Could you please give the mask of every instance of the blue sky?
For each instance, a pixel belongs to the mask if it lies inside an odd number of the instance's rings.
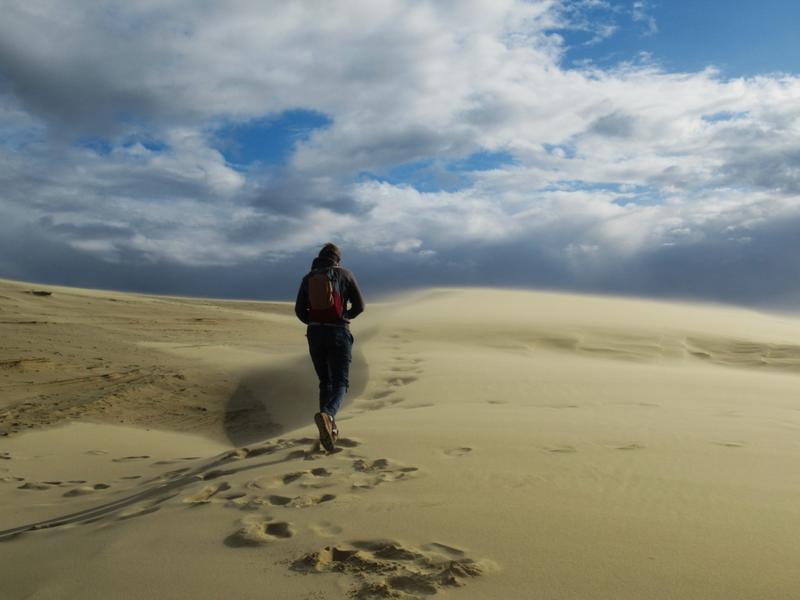
[[[0,23],[0,276],[44,282],[226,297],[289,298],[318,246],[330,240],[339,244],[368,293],[431,285],[492,285],[710,299],[751,304],[800,306],[800,77],[794,26],[800,19],[800,4],[785,2],[740,3],[631,0],[340,0],[335,15],[314,1],[240,0],[207,4],[178,0],[164,5],[110,0],[104,12],[56,3],[37,8],[24,0],[9,0]]]
[[[800,73],[800,45],[798,31],[800,20],[800,3],[790,0],[741,1],[709,0],[698,1],[676,0],[645,0],[635,7],[636,2],[609,2],[610,7],[598,7],[587,11],[587,18],[596,23],[614,24],[617,28],[608,38],[586,45],[597,36],[593,32],[561,30],[570,48],[566,56],[566,65],[588,59],[599,65],[607,66],[624,61],[635,61],[642,52],[649,53],[654,60],[670,70],[695,71],[713,65],[726,77],[752,76],[773,72]]]
[[[224,156],[227,162],[244,167],[253,163],[261,163],[275,165],[284,164],[293,152],[297,144],[308,140],[314,130],[327,127],[331,122],[329,117],[316,111],[297,108],[274,115],[241,123],[231,123],[217,129],[214,133],[217,139],[217,146]]]

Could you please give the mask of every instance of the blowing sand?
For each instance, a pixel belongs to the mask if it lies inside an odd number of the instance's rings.
[[[457,599],[737,599],[800,597],[797,539],[800,521],[800,321],[731,308],[613,298],[494,290],[433,290],[368,308],[352,327],[356,337],[351,393],[338,421],[344,437],[337,453],[327,455],[314,444],[315,381],[302,330],[287,303],[221,301],[148,296],[0,281],[0,595],[4,598],[254,598],[287,599],[447,597]]]

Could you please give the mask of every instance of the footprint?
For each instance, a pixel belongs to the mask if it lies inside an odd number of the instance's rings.
[[[148,459],[151,457],[147,455],[141,455],[139,456],[130,456],[114,459],[112,459],[112,462],[126,462],[138,460]]]
[[[370,463],[363,459],[358,459],[353,462],[353,467],[356,471],[363,472],[372,472],[387,469],[389,464],[388,459],[383,458],[374,460]]]
[[[74,488],[63,494],[65,498],[71,498],[77,496],[85,496],[93,493],[99,490],[106,490],[112,486],[106,483],[96,483],[93,485],[84,485]]]
[[[300,485],[301,488],[309,490],[320,490],[337,486],[337,482],[332,480],[321,480],[314,482],[302,482]]]
[[[457,447],[443,450],[444,454],[448,456],[455,457],[464,456],[469,454],[472,452],[472,448],[468,447]]]
[[[248,481],[245,485],[246,488],[254,491],[265,490],[283,485],[282,477],[277,479],[264,476]]]
[[[404,377],[396,377],[387,379],[386,382],[387,384],[392,386],[399,387],[407,385],[413,382],[418,380],[418,377],[406,376]]]
[[[180,457],[178,458],[158,461],[153,463],[155,465],[166,465],[195,460],[202,458],[203,457]]]
[[[52,486],[43,482],[27,482],[17,487],[17,489],[28,490],[46,490],[51,489]]]
[[[183,503],[195,506],[211,502],[211,499],[218,493],[230,489],[230,485],[225,481],[205,486],[199,491],[182,499]]]
[[[222,496],[225,500],[234,500],[246,497],[248,495],[244,492],[233,492],[233,493]]]
[[[289,497],[280,496],[276,495],[271,495],[266,499],[273,505],[280,506],[284,506],[288,504],[293,500]]]
[[[264,446],[259,448],[247,449],[245,458],[251,458],[275,452],[277,448],[270,446]]]
[[[283,449],[296,445],[293,441],[288,443],[286,441],[281,439],[275,443],[267,442],[263,445],[255,448],[250,448],[246,447],[238,448],[229,452],[222,457],[223,459],[238,460],[252,458],[267,454],[271,454],[281,449]]]
[[[386,482],[394,482],[408,477],[419,470],[417,467],[407,467],[393,466],[387,459],[383,458],[370,462],[364,459],[357,459],[352,463],[352,467],[355,472],[366,477],[357,477],[351,485],[351,489],[356,490],[362,490],[371,489],[376,486]]]
[[[742,441],[717,441],[713,444],[719,445],[725,447],[737,448],[746,446],[746,443]]]
[[[92,494],[96,491],[94,487],[90,486],[80,486],[68,491],[63,494],[64,497],[74,497]]]
[[[553,453],[572,453],[576,452],[576,447],[569,445],[559,445],[555,446],[543,447],[546,452]]]
[[[406,398],[398,396],[394,396],[382,401],[375,401],[365,406],[365,410],[377,410],[385,408],[389,406],[393,406],[404,402]]]
[[[270,506],[268,500],[260,497],[252,497],[245,494],[245,495],[229,498],[225,504],[225,507],[248,511],[255,511]]]
[[[265,482],[256,480],[248,484],[248,487],[257,487],[263,489],[271,487],[276,487],[276,485],[287,485],[299,480],[299,486],[303,488],[318,489],[329,487],[336,485],[334,481],[326,480],[334,473],[323,467],[318,467],[308,471],[286,474],[279,481]],[[313,477],[312,481],[307,480],[307,476]]]
[[[613,448],[619,450],[637,450],[644,449],[645,446],[636,442],[632,442],[628,443],[624,443],[619,445],[614,445]]]
[[[252,546],[256,546],[282,539],[286,539],[294,536],[290,523],[286,522],[275,522],[254,520],[243,523],[243,527],[225,539],[225,544],[232,547]]]
[[[292,508],[307,508],[322,503],[328,502],[333,500],[337,497],[332,494],[326,494],[320,497],[303,495],[292,498],[273,495],[268,497],[268,501],[275,506],[282,506]]]
[[[282,477],[282,482],[286,485],[291,483],[301,478],[306,472],[294,472],[286,474]]]
[[[416,560],[424,558],[422,554],[405,548],[397,542],[381,540],[356,541],[352,542],[353,547],[371,552],[375,557],[393,560]]]
[[[310,440],[313,443],[309,449],[299,449],[291,451],[286,455],[286,459],[289,460],[302,459],[307,461],[320,459],[326,456],[340,452],[342,448],[337,448],[332,452],[330,453],[323,449],[318,439]]]
[[[396,392],[394,391],[396,390],[383,390],[385,391],[381,391],[374,393],[371,397],[371,399],[375,400],[379,400],[387,397]]]

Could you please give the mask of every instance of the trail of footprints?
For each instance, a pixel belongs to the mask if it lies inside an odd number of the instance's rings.
[[[4,469],[7,473],[0,476],[0,483],[19,483],[16,489],[25,490],[45,491],[57,488],[69,488],[61,495],[66,498],[90,495],[97,491],[106,490],[114,486],[104,482],[97,482],[93,483],[83,479],[67,480],[50,480],[42,481],[28,480],[24,477],[8,474],[8,470]],[[124,463],[149,459],[150,455],[140,455],[138,456],[127,456],[110,459],[116,463]],[[167,461],[159,461],[152,463],[152,467],[200,459],[200,457],[183,457]],[[191,469],[187,468],[170,471],[159,476],[159,479],[166,478],[174,478]],[[128,481],[140,479],[144,476],[138,474],[119,476],[119,481]],[[101,456],[108,453],[101,450],[88,450],[85,454]],[[10,453],[6,452],[0,458],[11,459]]]
[[[408,336],[417,332],[411,329],[403,329],[398,332],[388,335],[389,342],[387,347],[391,352],[391,364],[384,373],[379,388],[368,395],[366,399],[359,402],[359,406],[369,410],[374,410],[398,404],[406,400],[398,393],[404,387],[418,380],[419,376],[424,373],[424,360],[418,356],[418,353],[409,347],[411,340]],[[407,408],[420,408],[420,405]]]
[[[628,441],[624,442],[612,442],[601,444],[609,449],[625,451],[638,450],[642,450],[646,448],[644,445],[634,441]],[[558,444],[554,445],[542,446],[541,449],[546,452],[552,454],[570,454],[575,453],[579,450],[575,446],[567,444]]]
[[[0,483],[17,483],[17,489],[29,491],[45,491],[57,488],[68,488],[62,495],[67,498],[81,496],[118,486],[130,491],[130,482],[135,482],[144,490],[117,501],[127,509],[139,504],[149,508],[177,495],[181,495],[180,503],[193,507],[216,503],[242,510],[257,510],[263,508],[306,508],[335,500],[338,495],[368,490],[385,483],[399,481],[415,474],[418,468],[400,465],[385,458],[369,459],[352,451],[360,445],[358,441],[347,438],[339,439],[336,453],[329,455],[320,449],[318,440],[310,438],[271,441],[252,448],[240,448],[226,453],[209,463],[172,469],[150,477],[140,474],[123,475],[114,484],[82,480],[57,480],[37,481],[16,475],[8,468],[0,468]],[[239,489],[234,489],[224,477],[249,469],[279,463],[308,462],[327,458],[332,462],[326,465],[288,471],[279,475],[262,476],[249,480]],[[171,460],[161,460],[150,463],[150,468],[190,461],[198,461],[199,457],[184,457]],[[143,455],[111,458],[111,462],[141,462],[151,457]],[[267,463],[247,464],[253,459],[278,455],[285,450],[285,455]],[[4,452],[1,459],[11,461],[11,453]],[[89,450],[88,454],[103,455],[105,451]],[[163,488],[164,494],[158,494],[158,485]],[[73,522],[82,522],[79,515]],[[193,488],[187,494],[183,488]],[[127,510],[127,517],[134,513]]]
[[[139,490],[125,497],[63,517],[0,532],[0,542],[9,540],[28,531],[104,520],[109,523],[145,516],[168,506],[172,509],[202,510],[203,506],[215,505],[242,513],[237,529],[224,538],[224,544],[233,548],[257,547],[281,542],[306,529],[319,538],[341,539],[342,528],[326,520],[313,521],[300,528],[291,521],[295,512],[334,502],[343,494],[360,495],[380,485],[397,482],[418,475],[417,467],[402,465],[386,458],[373,459],[356,453],[359,442],[348,438],[339,439],[341,448],[331,456],[320,450],[318,441],[310,438],[268,441],[256,447],[236,449],[199,465],[195,463],[147,477],[140,475],[127,475],[118,481],[142,480],[135,483]],[[441,543],[431,543],[418,548],[384,540],[339,541],[291,560],[290,569],[303,574],[332,572],[346,575],[352,582],[351,596],[355,598],[409,598],[432,594],[442,588],[462,585],[466,579],[482,574],[485,567],[467,557],[464,551]],[[104,483],[89,484],[84,480],[32,482],[8,474],[1,480],[23,482],[18,488],[25,490],[41,490],[64,485],[73,486],[64,496],[77,496],[112,487]],[[265,472],[266,467],[283,464],[291,468],[254,477],[241,484],[233,484],[226,477],[248,470]],[[111,458],[115,462],[146,461],[147,456]],[[156,461],[150,467],[196,459],[189,457],[170,461]],[[453,455],[469,452],[468,448],[458,448]],[[11,460],[11,454],[5,453],[1,458]],[[325,459],[324,466],[312,463]],[[100,456],[102,451],[91,451]]]
[[[193,509],[214,504],[243,512],[237,529],[224,538],[223,543],[230,548],[252,548],[279,543],[296,535],[299,530],[292,522],[293,511],[335,501],[337,494],[352,493],[358,495],[379,485],[399,481],[415,475],[417,468],[398,464],[386,458],[373,459],[345,450],[330,456],[320,451],[316,440],[302,439],[273,441],[253,448],[239,448],[199,467],[186,466],[163,472],[139,482],[140,488],[157,484],[164,486],[154,494],[144,491],[110,505],[106,513],[102,507],[35,525],[32,529],[98,521],[104,518],[110,522],[140,517],[159,511],[170,499],[177,498],[170,506]],[[468,579],[482,574],[487,567],[466,556],[464,551],[445,544],[433,542],[418,548],[393,541],[371,540],[341,541],[342,528],[323,519],[306,525],[316,537],[339,539],[332,544],[290,559],[289,568],[299,574],[338,573],[350,579],[351,596],[358,599],[383,598],[415,598],[436,593],[440,589],[463,585]],[[260,459],[279,455],[286,454],[267,464],[284,463],[295,468],[250,479],[237,488],[225,476],[266,465]],[[57,485],[87,484],[82,480],[24,483],[21,489],[45,489]],[[116,462],[142,461],[150,457],[139,456],[110,459]],[[360,446],[356,440],[340,439],[342,447],[352,449]],[[11,539],[20,533],[0,532],[0,541]],[[73,489],[108,489],[107,483]],[[153,462],[156,467],[192,458]],[[119,480],[143,479],[143,475],[128,475]],[[313,461],[328,458],[325,466],[314,466]],[[12,460],[7,452],[2,458]]]
[[[113,487],[109,484],[100,482],[92,484],[84,480],[53,480],[41,481],[27,480],[23,477],[11,475],[0,476],[0,482],[20,482],[16,489],[25,490],[45,491],[57,488],[70,488],[61,495],[68,498],[72,497],[88,495],[100,490],[105,490]]]
[[[250,548],[277,543],[296,535],[299,531],[291,519],[292,510],[305,509],[336,500],[337,495],[350,492],[358,494],[382,484],[399,481],[412,476],[419,470],[415,467],[403,466],[385,458],[372,459],[350,453],[340,454],[325,466],[312,466],[254,478],[236,490],[225,480],[210,483],[182,497],[183,503],[193,506],[215,503],[244,512],[237,529],[223,540],[231,548]],[[466,556],[465,551],[440,543],[431,543],[419,548],[384,540],[360,540],[347,542],[340,541],[291,560],[290,569],[302,574],[337,573],[348,577],[351,583],[351,596],[358,599],[385,598],[414,598],[435,593],[442,588],[462,586],[467,579],[481,575],[487,568]],[[289,450],[288,461],[313,461],[326,457],[315,444],[310,450],[290,449],[293,443],[306,444],[313,440],[301,439],[284,445]],[[309,531],[323,538],[341,538],[342,528],[327,521],[308,524]],[[270,452],[271,445],[259,448],[243,449],[231,454],[238,461]],[[126,518],[158,510],[154,505],[122,516]],[[342,446],[356,448],[358,441],[344,438]],[[470,451],[461,447],[456,454]]]

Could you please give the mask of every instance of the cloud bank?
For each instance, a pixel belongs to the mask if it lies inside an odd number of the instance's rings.
[[[579,69],[564,68],[564,29],[584,28],[595,36],[613,35],[613,23],[586,20],[586,11],[621,10],[608,2],[429,1],[257,2],[198,3],[190,0],[106,2],[78,10],[53,0],[7,1],[0,30],[0,272],[2,276],[129,289],[222,296],[289,297],[316,247],[329,240],[339,243],[369,292],[431,285],[503,285],[704,298],[735,302],[789,306],[800,298],[800,80],[788,73],[724,80],[713,67],[694,73],[667,72],[648,57],[602,69],[586,63]],[[225,133],[257,126],[263,139],[279,133],[262,124],[297,114],[321,115],[324,125],[280,136],[285,150],[237,162],[226,149]],[[627,7],[653,36],[658,28],[642,1]]]

